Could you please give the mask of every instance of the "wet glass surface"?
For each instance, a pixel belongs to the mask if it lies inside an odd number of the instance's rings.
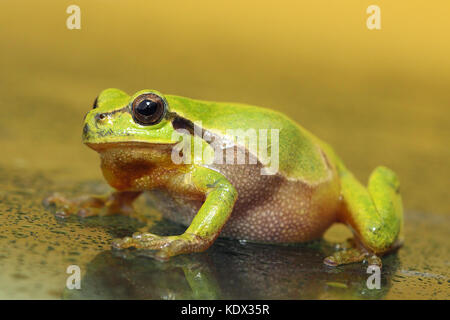
[[[134,1],[107,7],[100,1],[78,1],[84,16],[82,29],[74,32],[65,29],[65,4],[49,1],[40,2],[12,1],[0,5],[0,22],[9,28],[0,28],[0,37],[4,44],[0,53],[1,72],[0,101],[0,298],[65,299],[93,298],[154,299],[210,298],[259,299],[410,299],[449,298],[449,220],[450,202],[448,193],[450,129],[449,125],[450,44],[436,38],[437,30],[449,29],[448,21],[437,18],[443,7],[425,10],[419,4],[412,4],[408,16],[402,15],[402,5],[387,4],[384,8],[396,19],[377,34],[369,34],[364,25],[364,10],[354,0],[339,22],[334,20],[336,7],[311,4],[283,10],[283,6],[262,6],[252,15],[247,14],[251,7],[238,9],[232,4],[188,6],[182,2],[151,7],[158,13],[149,23],[144,10],[137,10],[144,2]],[[112,238],[127,236],[145,226],[137,220],[120,216],[60,219],[42,205],[42,199],[56,190],[70,197],[87,193],[102,194],[110,190],[101,176],[97,154],[80,143],[82,119],[101,89],[116,86],[130,93],[147,87],[170,93],[208,100],[245,102],[281,110],[334,147],[357,177],[364,181],[377,165],[384,164],[398,173],[405,207],[405,244],[397,253],[384,257],[380,290],[368,290],[366,264],[356,264],[334,268],[323,265],[322,259],[334,250],[333,244],[351,235],[344,227],[334,226],[321,241],[289,246],[263,245],[220,239],[206,253],[177,257],[166,263],[155,261],[139,251],[112,251],[110,245]],[[150,218],[149,231],[159,234],[181,233],[183,228],[162,218],[143,197],[136,208]],[[71,264],[81,268],[81,290],[66,290],[67,268]],[[410,23],[416,15],[430,22],[419,26]],[[173,8],[183,11],[184,15],[172,15]],[[265,23],[269,17],[275,23],[269,26]]]

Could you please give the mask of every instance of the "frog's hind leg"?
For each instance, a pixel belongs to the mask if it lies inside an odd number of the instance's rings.
[[[366,260],[371,264],[381,265],[380,256],[399,247],[402,243],[403,211],[402,202],[399,190],[399,182],[395,173],[386,167],[377,167],[370,176],[367,189],[338,161],[338,171],[340,176],[343,201],[342,209],[339,214],[340,221],[350,226],[355,236],[354,246],[348,249],[337,252],[324,260],[325,264],[333,266]]]
[[[66,217],[73,214],[83,217],[98,216],[103,216],[117,214],[125,215],[140,219],[136,214],[132,206],[133,201],[143,192],[133,191],[126,191],[122,192],[114,192],[108,195],[100,196],[83,196],[73,199],[69,199],[57,193],[54,194],[48,197],[43,201],[44,205],[48,206],[52,205],[56,207],[56,215],[60,217]]]

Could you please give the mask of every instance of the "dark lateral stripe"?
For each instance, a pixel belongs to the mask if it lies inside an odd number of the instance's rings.
[[[123,112],[128,112],[128,106],[124,106],[126,107],[109,112],[104,113],[104,115],[112,115],[116,113]]]
[[[182,117],[181,117],[177,115],[176,114],[172,120],[172,125],[175,130],[182,129],[187,130],[191,135],[195,135],[196,132],[195,128],[195,124],[191,121]],[[203,138],[204,129],[202,127],[200,133],[201,131],[202,135],[201,138]]]
[[[218,135],[207,130],[201,127],[197,126],[191,121],[178,115],[175,113],[171,113],[172,125],[175,130],[182,129],[187,130],[192,136],[197,135],[207,143],[211,145],[219,143],[222,143],[222,138]]]

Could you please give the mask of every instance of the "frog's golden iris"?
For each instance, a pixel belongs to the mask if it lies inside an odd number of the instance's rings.
[[[366,187],[359,183],[334,152],[332,148],[284,115],[268,109],[243,104],[200,101],[172,95],[164,95],[154,90],[143,90],[131,96],[117,89],[106,89],[98,96],[93,109],[86,115],[82,141],[100,153],[103,174],[110,185],[117,191],[106,197],[87,197],[71,200],[52,195],[47,201],[65,206],[66,214],[77,213],[84,216],[100,214],[132,213],[132,202],[144,191],[153,192],[160,200],[157,208],[167,217],[188,226],[183,235],[159,236],[148,233],[139,233],[113,242],[113,246],[120,249],[131,247],[155,250],[155,258],[166,259],[175,255],[206,250],[219,235],[252,241],[275,243],[307,241],[321,236],[332,223],[339,222],[349,225],[355,236],[352,247],[339,251],[323,261],[331,266],[371,259],[371,263],[381,264],[379,256],[398,248],[402,241],[403,212],[398,180],[394,172],[382,166],[374,170]],[[273,175],[261,175],[262,161],[243,165],[227,164],[186,163],[176,164],[171,161],[171,150],[176,141],[173,134],[178,127],[200,122],[202,129],[220,137],[228,129],[279,129],[279,172]],[[228,147],[247,153],[249,157],[258,157],[249,152],[244,145],[236,144]],[[211,148],[207,141],[196,135],[194,138],[204,149]],[[193,135],[192,130],[186,130],[184,134]]]
[[[142,125],[152,125],[156,124],[160,122],[164,116],[167,110],[167,103],[161,97],[156,94],[152,93],[144,94],[137,97],[132,103],[132,110],[133,116],[136,122]]]

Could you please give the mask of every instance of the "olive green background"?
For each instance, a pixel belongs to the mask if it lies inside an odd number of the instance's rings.
[[[243,102],[272,108],[284,112],[331,145],[360,179],[364,182],[373,168],[382,164],[394,169],[400,177],[405,208],[407,237],[405,247],[391,258],[386,273],[400,281],[390,281],[380,298],[449,298],[448,277],[449,255],[448,238],[450,203],[448,188],[449,169],[450,43],[448,39],[450,28],[448,1],[275,1],[43,1],[4,1],[0,4],[0,298],[61,298],[65,284],[67,264],[79,264],[82,270],[105,253],[113,236],[124,236],[136,228],[136,222],[123,218],[59,221],[40,204],[41,198],[55,190],[73,194],[108,190],[102,179],[97,155],[80,143],[82,120],[98,93],[104,88],[117,87],[131,94],[145,88],[157,89],[161,92],[208,100]],[[330,292],[326,283],[338,280],[329,278],[312,285],[312,293],[298,296],[293,294],[285,298],[346,298],[355,296],[352,285]],[[373,3],[381,7],[382,30],[368,30],[366,8]],[[76,3],[81,9],[81,30],[68,30],[66,7]],[[330,272],[319,261],[306,263],[319,279]],[[347,232],[335,227],[328,237],[340,237]],[[351,272],[343,268],[340,275],[349,281]],[[290,282],[294,288],[302,288],[296,280]],[[274,293],[267,297],[284,298]],[[273,288],[281,283],[274,281]]]

